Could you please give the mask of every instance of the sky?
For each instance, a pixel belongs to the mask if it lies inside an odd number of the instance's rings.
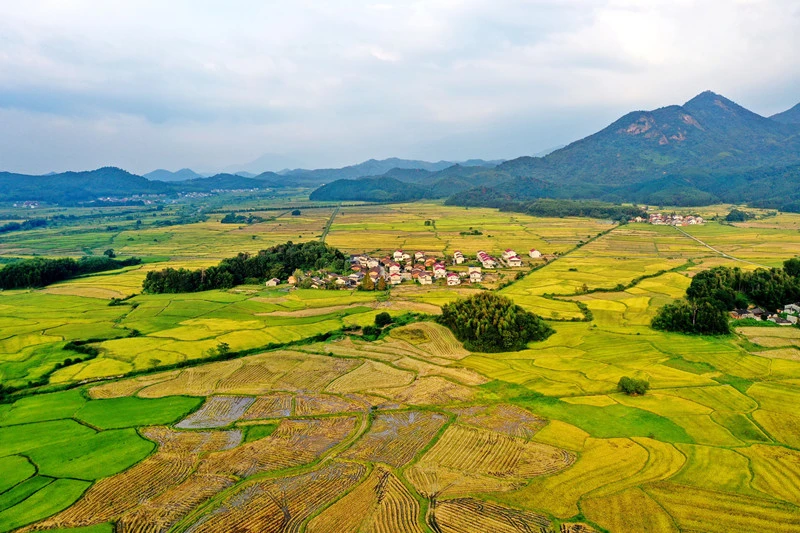
[[[112,164],[136,173],[188,167],[201,172],[247,169],[253,171],[344,166],[372,158],[398,157],[429,160],[508,159],[566,144],[605,127],[626,112],[683,103],[704,90],[713,90],[764,116],[780,112],[800,102],[800,3],[796,0],[443,0],[406,1],[138,0],[28,0],[0,2],[0,170],[28,173],[91,169]]]

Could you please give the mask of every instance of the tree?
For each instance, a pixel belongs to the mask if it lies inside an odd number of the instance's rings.
[[[113,249],[108,249],[103,252],[103,255],[105,255],[105,256],[112,259],[116,257],[116,255]]]
[[[378,280],[376,288],[379,291],[386,291],[387,289],[387,285],[386,281],[384,277],[379,277]]]
[[[790,276],[794,278],[800,277],[800,259],[796,258],[792,258],[784,262],[784,271]]]
[[[526,348],[528,342],[543,340],[553,334],[554,330],[538,316],[525,310],[509,299],[487,291],[443,306],[441,316],[436,320],[450,329],[468,350],[483,352],[517,351]]]
[[[301,215],[301,211],[298,209],[296,209],[291,212],[292,217],[293,216],[299,216]]]
[[[392,323],[393,320],[391,316],[388,312],[380,312],[375,317],[375,325],[382,328]]]
[[[650,387],[648,380],[637,379],[626,376],[623,376],[618,383],[617,390],[628,395],[644,395]]]
[[[359,290],[367,291],[371,291],[375,290],[375,284],[370,276],[365,276],[362,280],[360,286],[359,285]]]

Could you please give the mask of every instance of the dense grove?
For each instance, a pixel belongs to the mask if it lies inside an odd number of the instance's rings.
[[[791,259],[784,262],[784,268],[760,269],[753,271],[744,271],[738,268],[717,267],[698,273],[692,280],[686,294],[686,299],[664,306],[652,322],[653,327],[660,330],[702,334],[725,334],[730,332],[727,312],[737,308],[746,308],[752,303],[770,312],[782,309],[784,305],[800,301],[800,259]]]
[[[442,314],[437,321],[449,328],[468,350],[480,352],[492,352],[515,351],[525,349],[528,342],[544,340],[555,331],[536,315],[525,310],[509,299],[490,292],[482,292],[465,299],[461,299],[442,307]]]
[[[0,234],[18,231],[24,231],[39,228],[47,227],[47,219],[32,219],[21,222],[10,222],[0,226]]]
[[[492,196],[483,195],[479,190],[475,189],[452,197],[445,202],[448,205],[481,206],[498,208],[503,211],[519,212],[538,217],[584,217],[622,221],[626,221],[639,216],[647,216],[643,209],[634,205],[622,205],[598,201],[542,198],[527,202],[516,201],[509,195],[504,194]]]
[[[76,261],[72,258],[52,259],[38,258],[11,263],[0,270],[0,289],[11,289],[43,287],[53,283],[87,274],[117,269],[142,263],[139,258],[132,258],[124,260],[117,260],[107,257],[84,257]]]
[[[180,293],[195,292],[216,289],[226,289],[249,281],[258,282],[271,278],[286,279],[297,270],[343,272],[347,266],[347,259],[341,251],[319,242],[311,242],[296,244],[290,242],[258,252],[254,255],[243,253],[233,258],[224,259],[216,267],[194,270],[169,268],[159,271],[148,272],[143,285],[144,291],[148,293]]]

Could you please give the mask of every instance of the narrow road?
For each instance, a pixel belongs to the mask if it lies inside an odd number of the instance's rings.
[[[321,236],[321,242],[324,243],[327,236],[334,220],[338,213],[341,207],[341,203],[336,206],[333,212],[325,227]]]
[[[769,268],[768,266],[747,260],[742,259],[732,256],[713,247],[696,237],[688,233],[681,228],[677,226],[673,226],[676,230],[705,247],[717,254],[725,258],[735,261],[753,265],[758,267],[765,268]]]

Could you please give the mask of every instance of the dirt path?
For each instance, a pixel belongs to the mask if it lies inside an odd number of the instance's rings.
[[[713,247],[698,238],[693,236],[677,226],[673,226],[675,229],[687,237],[695,241],[717,254],[725,258],[735,261],[753,265],[758,267],[765,268],[770,268],[766,266],[755,262],[742,259],[732,256]]]

